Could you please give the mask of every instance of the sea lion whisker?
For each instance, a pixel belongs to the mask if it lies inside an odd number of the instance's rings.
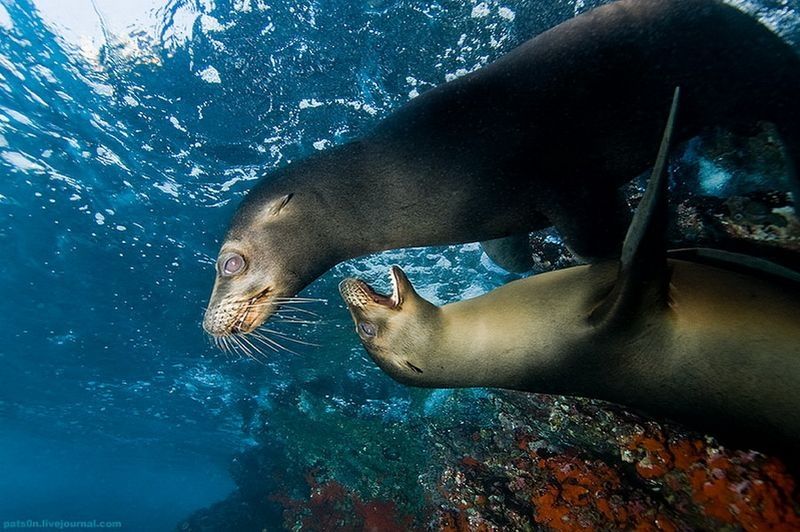
[[[269,301],[257,302],[246,305],[249,307],[254,307],[273,306],[278,307],[283,306],[289,304],[293,305],[296,304],[300,304],[313,303],[311,302],[285,300],[287,301],[275,300],[271,300]]]
[[[219,340],[219,338],[211,335],[208,335],[209,341],[213,347],[224,353],[224,351],[221,346]]]
[[[279,337],[280,338],[300,344],[315,347],[321,347],[321,345],[300,340],[289,335],[281,332],[266,328],[262,328],[263,331],[270,333]]]
[[[220,337],[220,341],[224,352],[228,354],[230,354],[230,346],[227,337],[222,336],[224,337]]]
[[[252,352],[242,341],[242,337],[239,335],[235,335],[231,337],[232,342],[237,346],[246,357],[257,362],[261,363],[261,361],[254,356]]]
[[[298,316],[291,313],[294,312],[290,309],[280,309],[273,313],[273,316],[288,319],[305,320],[307,319],[311,321],[314,317]],[[312,320],[316,323],[323,321],[321,317],[318,317]]]
[[[247,344],[258,356],[252,355],[251,356],[252,359],[261,364],[265,364],[265,360],[261,360],[267,358],[266,356],[260,348],[252,343],[246,336],[242,335],[238,336],[239,341]]]
[[[302,356],[300,354],[293,350],[288,348],[281,344],[277,341],[276,340],[265,335],[261,335],[264,340],[269,342],[279,348],[283,350],[298,356]]]
[[[299,298],[274,298],[273,301],[280,302],[296,303],[300,304],[305,303],[320,303],[327,304],[328,300],[326,299]]]
[[[261,336],[256,336],[251,333],[250,332],[250,336],[256,341],[265,347],[267,347],[276,353],[280,353],[280,346],[274,344],[276,343],[272,341],[268,338],[265,338]]]
[[[301,324],[317,324],[321,322],[317,321],[299,320],[298,320],[282,318],[278,318],[280,319],[271,320],[275,323],[280,323]]]
[[[246,336],[242,334],[237,334],[236,336],[235,334],[236,341],[240,343],[244,348],[248,347],[253,348],[252,344]]]
[[[250,304],[255,303],[266,295],[269,290],[268,289],[263,291],[255,296],[229,301],[224,301],[220,303],[220,307],[232,307],[234,308],[242,305],[243,304]]]
[[[249,336],[254,340],[258,342],[262,345],[269,348],[277,353],[280,352],[277,347],[268,341],[269,339],[254,333],[249,333]]]
[[[276,347],[282,351],[287,351],[285,352],[290,353],[297,356],[300,356],[300,353],[293,351],[287,347],[269,338],[268,340],[272,343],[275,344]]]
[[[249,355],[251,355],[251,353],[247,346],[242,342],[241,337],[240,335],[234,335],[232,336],[231,337],[232,341],[239,347],[243,350],[242,351]]]
[[[226,349],[220,338],[216,337],[215,336],[214,340],[216,347],[228,358],[230,355],[229,351]]]
[[[318,318],[322,317],[320,315],[311,311],[305,309],[297,308],[287,305],[283,304],[285,305],[281,305],[281,309],[286,309],[292,311],[310,315]]]
[[[281,346],[276,347],[273,342],[269,339],[252,332],[248,334],[255,340],[259,342],[263,345],[276,352],[280,352],[278,348]]]
[[[226,343],[228,344],[230,351],[233,354],[240,354],[237,348],[238,347],[232,336],[228,336],[230,337],[226,337],[227,341]]]
[[[269,357],[264,353],[263,348],[255,343],[256,338],[251,338],[244,336],[241,338],[248,343],[265,361]]]

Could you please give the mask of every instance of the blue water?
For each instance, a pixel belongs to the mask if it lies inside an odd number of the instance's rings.
[[[568,1],[256,0],[0,1],[0,365],[0,521],[35,519],[120,521],[130,530],[169,530],[194,510],[221,500],[235,487],[229,472],[234,454],[256,444],[256,428],[268,426],[276,441],[275,462],[301,477],[316,453],[351,445],[362,420],[372,431],[413,432],[412,423],[437,413],[447,394],[407,390],[393,383],[368,360],[350,332],[351,323],[336,294],[336,282],[346,274],[385,279],[386,265],[401,261],[426,297],[439,303],[476,295],[510,279],[473,246],[391,252],[342,264],[308,289],[306,294],[330,300],[317,308],[323,319],[297,333],[322,347],[302,347],[299,355],[273,354],[266,364],[221,355],[205,338],[199,325],[213,279],[213,261],[227,221],[244,192],[267,170],[359,135],[395,108],[426,89],[486,64],[524,39],[600,2]],[[798,13],[779,2],[742,3],[792,38]]]

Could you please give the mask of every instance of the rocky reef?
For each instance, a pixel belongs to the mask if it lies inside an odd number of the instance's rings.
[[[494,424],[464,436],[470,443],[459,457],[449,452],[444,459],[447,464],[436,490],[444,500],[431,529],[454,530],[693,530],[794,530],[800,527],[800,506],[795,481],[780,461],[755,452],[726,449],[711,439],[671,425],[648,421],[615,406],[593,401],[502,392],[490,400],[497,413]]]
[[[186,531],[237,530],[398,530],[496,531],[503,530],[795,530],[800,528],[800,497],[795,480],[779,459],[755,452],[724,448],[712,438],[645,419],[616,406],[598,401],[509,392],[473,395],[462,392],[447,392],[438,407],[447,414],[421,422],[413,435],[425,452],[426,460],[406,461],[407,449],[388,459],[385,450],[365,433],[360,457],[354,453],[349,468],[317,456],[292,489],[291,472],[304,465],[280,460],[281,452],[273,446],[257,446],[234,459],[232,472],[239,488],[225,501],[195,514],[177,528]],[[376,469],[367,465],[375,459],[389,466]],[[352,470],[361,467],[361,477],[353,478]]]

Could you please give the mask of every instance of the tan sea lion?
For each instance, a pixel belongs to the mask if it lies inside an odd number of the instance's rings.
[[[407,385],[429,387],[499,387],[526,391],[597,398],[623,404],[656,416],[671,418],[728,440],[774,450],[800,449],[800,275],[774,267],[763,267],[759,259],[701,250],[680,253],[683,259],[668,258],[665,249],[667,179],[666,158],[670,125],[645,196],[629,230],[621,260],[569,268],[513,282],[477,298],[437,307],[419,296],[400,268],[391,268],[393,294],[383,297],[361,280],[347,279],[339,287],[355,322],[360,339],[375,362],[393,378]]]
[[[291,164],[267,176],[251,190],[233,218],[218,258],[216,280],[203,327],[215,337],[249,333],[261,325],[285,298],[293,296],[339,261],[391,248],[484,241],[518,235],[555,225],[573,251],[588,259],[617,257],[631,214],[617,187],[647,170],[661,131],[657,125],[676,85],[683,87],[685,118],[675,133],[676,141],[687,140],[709,127],[748,128],[762,119],[776,123],[793,158],[800,156],[800,59],[788,45],[753,18],[717,0],[620,0],[576,17],[528,41],[485,68],[435,88],[408,102],[363,138]],[[510,245],[488,244],[487,248],[496,258],[511,255],[527,240],[522,236]]]

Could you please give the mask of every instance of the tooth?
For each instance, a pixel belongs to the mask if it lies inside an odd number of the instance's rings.
[[[397,305],[399,301],[398,285],[395,274],[393,269],[390,269],[390,275],[392,287],[392,293],[391,298],[393,305]]]

